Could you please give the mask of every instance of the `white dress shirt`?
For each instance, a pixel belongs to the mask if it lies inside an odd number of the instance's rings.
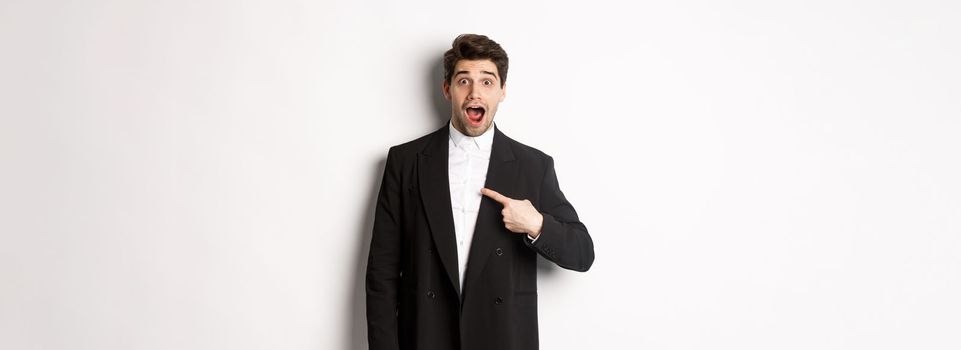
[[[460,285],[462,291],[464,282],[469,252],[475,228],[482,195],[479,190],[484,187],[489,164],[492,144],[495,129],[493,125],[482,134],[476,137],[466,136],[449,124],[449,151],[448,155],[449,185],[457,248]]]

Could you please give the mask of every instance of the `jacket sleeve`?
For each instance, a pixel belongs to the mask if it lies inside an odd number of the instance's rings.
[[[395,350],[399,348],[398,335],[398,288],[401,270],[400,262],[401,248],[401,189],[399,164],[392,148],[388,155],[383,178],[376,203],[373,229],[366,273],[366,306],[369,350]]]
[[[543,223],[541,233],[533,243],[530,239],[525,238],[526,244],[545,258],[563,268],[581,272],[589,270],[594,260],[593,242],[584,224],[580,222],[574,207],[569,203],[560,189],[557,179],[552,158],[548,157],[545,173],[540,193],[539,210],[543,216]]]

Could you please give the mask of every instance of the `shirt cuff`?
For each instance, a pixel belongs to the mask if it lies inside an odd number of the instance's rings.
[[[527,237],[530,241],[532,243],[536,242],[536,240],[540,238],[540,235],[539,235],[535,238],[528,234]]]

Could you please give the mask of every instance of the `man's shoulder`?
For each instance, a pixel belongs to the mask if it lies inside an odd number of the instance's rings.
[[[419,153],[428,153],[428,147],[441,149],[437,147],[446,147],[446,142],[442,145],[432,145],[432,142],[441,142],[446,138],[448,130],[446,126],[437,130],[412,140],[390,147],[389,152],[389,156],[404,158],[415,157]],[[498,137],[511,150],[514,156],[520,161],[524,163],[534,162],[539,163],[547,162],[552,160],[551,156],[540,150],[511,138],[498,128],[495,135],[495,144]]]
[[[430,133],[409,141],[390,147],[390,152],[403,153],[416,153],[424,149],[430,141],[434,135],[434,133]]]
[[[439,137],[441,133],[446,132],[446,128],[442,128],[435,131],[409,141],[390,147],[388,153],[389,157],[401,157],[405,158],[410,157],[416,157],[416,154],[423,152],[431,143],[431,142]]]
[[[502,135],[510,146],[513,151],[515,157],[516,157],[522,162],[544,162],[552,159],[551,156],[536,148],[520,142],[512,138],[502,134]]]

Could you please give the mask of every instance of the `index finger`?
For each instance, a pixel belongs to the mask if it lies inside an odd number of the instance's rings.
[[[482,194],[504,205],[508,204],[511,198],[505,196],[493,190],[486,188],[482,188],[481,191]]]

